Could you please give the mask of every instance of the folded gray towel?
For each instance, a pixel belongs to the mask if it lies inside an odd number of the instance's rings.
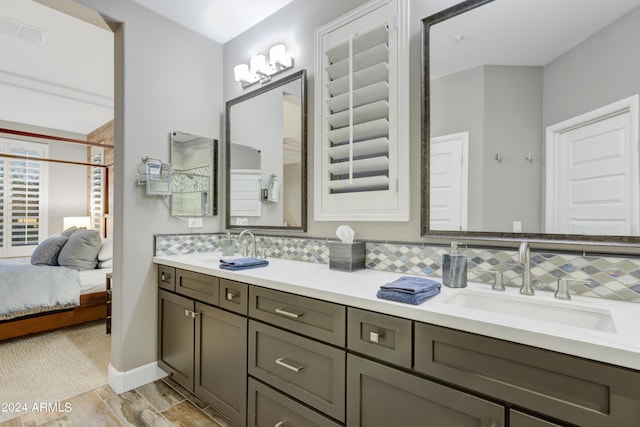
[[[376,297],[383,299],[404,303],[415,305],[419,305],[429,298],[441,292],[439,288],[435,288],[430,291],[421,292],[417,293],[411,293],[380,289],[377,293]]]
[[[431,279],[414,276],[403,276],[391,282],[381,286],[380,288],[384,290],[390,290],[413,294],[424,292],[430,292],[436,289],[439,291],[441,287],[440,283]]]
[[[223,269],[235,271],[240,270],[263,267],[267,266],[269,264],[268,260],[264,259],[252,258],[237,258],[228,260],[222,259],[220,261],[220,268]]]

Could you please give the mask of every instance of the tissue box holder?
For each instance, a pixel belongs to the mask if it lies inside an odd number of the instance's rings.
[[[330,269],[350,272],[365,269],[365,243],[363,242],[346,243],[338,242],[329,242],[329,265]]]

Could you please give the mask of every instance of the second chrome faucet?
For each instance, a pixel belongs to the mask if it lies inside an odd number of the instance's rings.
[[[530,249],[529,245],[527,241],[522,241],[519,247],[518,258],[518,262],[523,265],[523,277],[522,285],[520,289],[520,294],[527,295],[534,295],[534,290],[532,285],[530,267]]]

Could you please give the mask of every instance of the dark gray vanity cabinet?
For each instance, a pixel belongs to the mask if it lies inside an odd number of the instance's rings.
[[[210,404],[235,423],[241,426],[246,425],[247,329],[247,316],[235,313],[247,309],[247,285],[224,280],[226,295],[220,295],[220,278],[177,269],[173,273],[170,267],[159,266],[159,287],[166,288],[169,275],[175,278],[175,293],[159,288],[158,333],[158,365],[179,383]],[[213,305],[219,303],[223,298],[236,312],[227,311]]]
[[[194,312],[195,304],[193,300],[159,289],[158,312],[158,365],[164,370],[176,381],[188,389],[193,390],[194,368],[194,337],[195,325],[190,313]]]
[[[247,318],[197,302],[195,307],[198,314],[195,324],[195,361],[194,393],[216,408],[226,416],[239,425],[244,426],[246,422],[246,390],[247,362]]]
[[[355,355],[348,354],[347,393],[348,399],[346,424],[350,427],[426,426],[450,427],[505,426],[505,411],[503,406],[433,382]]]
[[[250,315],[248,369],[249,375],[274,388],[262,389],[258,388],[250,392],[249,407],[249,425],[272,426],[276,425],[331,426],[345,422],[345,397],[346,353],[344,348],[346,331],[346,306],[255,286],[250,286],[249,317]],[[277,401],[279,409],[265,409],[266,402]],[[292,411],[296,414],[293,419],[304,420],[297,423],[288,418]],[[301,409],[306,407],[295,400],[308,405],[309,411]],[[273,424],[268,424],[276,418],[280,420]],[[288,421],[283,424],[276,424],[284,420]]]
[[[415,322],[415,370],[422,373],[507,403],[569,424],[584,427],[640,427],[640,373],[630,370],[551,351],[437,326]],[[516,412],[509,427],[547,426],[553,424],[535,423],[535,419]]]

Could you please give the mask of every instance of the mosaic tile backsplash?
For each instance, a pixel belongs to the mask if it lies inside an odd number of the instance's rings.
[[[579,295],[640,303],[640,260],[623,257],[583,256],[576,254],[537,252],[531,251],[531,278],[536,289],[554,292],[558,278],[565,277],[589,283],[571,283],[571,291]],[[379,242],[366,242],[366,268],[401,273],[441,277],[441,258],[448,248],[414,244],[395,244]],[[468,280],[484,283],[492,283],[493,276],[486,272],[492,270],[502,272],[505,286],[520,286],[522,279],[522,267],[517,261],[517,251],[468,248],[461,251],[468,257]],[[273,236],[256,236],[258,251],[268,257],[329,264],[329,240]],[[221,234],[187,234],[183,235],[156,235],[155,250],[156,255],[168,255],[220,251]],[[236,252],[241,253],[242,247],[236,242]]]

